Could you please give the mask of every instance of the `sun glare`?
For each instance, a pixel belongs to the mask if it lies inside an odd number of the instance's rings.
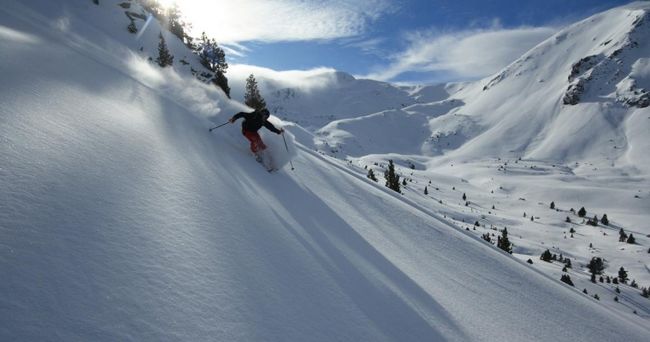
[[[179,0],[158,0],[158,1],[162,7],[167,8],[171,7],[174,3],[178,4],[179,6],[185,1]]]

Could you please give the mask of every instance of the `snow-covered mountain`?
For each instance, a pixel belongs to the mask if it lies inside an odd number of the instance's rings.
[[[7,0],[0,7],[0,270],[0,341],[56,340],[77,341],[149,340],[287,341],[562,340],[586,341],[601,340],[645,341],[650,333],[643,304],[634,304],[631,289],[624,288],[623,309],[612,312],[612,308],[499,251],[449,218],[472,220],[478,215],[451,200],[467,190],[473,203],[497,197],[500,217],[518,232],[510,195],[521,192],[505,180],[465,181],[470,168],[453,169],[453,177],[428,170],[426,157],[401,156],[414,160],[414,182],[400,195],[367,179],[360,163],[384,156],[343,162],[314,151],[311,131],[274,117],[273,122],[286,128],[287,148],[280,136],[262,133],[281,170],[270,175],[254,161],[237,126],[228,125],[210,133],[208,127],[221,123],[244,106],[191,75],[196,62],[188,51],[185,62],[163,70],[147,59],[154,55],[160,27],[154,19],[139,38],[125,30],[130,20],[118,4],[135,2],[101,0],[97,6],[91,0]],[[417,122],[469,103],[466,97],[403,110]],[[431,177],[441,186],[436,195],[444,204],[421,195],[416,185]],[[183,46],[169,35],[168,43],[176,57],[183,56]],[[400,109],[373,115],[387,121],[401,113]],[[623,212],[613,212],[613,225],[623,221]],[[576,261],[574,277],[579,285],[581,269]],[[420,92],[421,96],[436,100],[434,93]],[[285,167],[291,157],[296,172]],[[492,196],[486,189],[504,187]]]
[[[399,87],[388,83],[365,79],[358,79],[347,73],[330,69],[320,69],[300,75],[295,75],[288,81],[289,76],[284,73],[271,73],[266,70],[249,66],[236,66],[234,83],[243,84],[245,79],[251,72],[257,79],[270,111],[278,116],[296,123],[312,131],[316,130],[335,120],[359,117],[388,109],[399,109],[418,102],[418,97],[435,96],[433,92],[429,94],[421,88]],[[232,97],[243,101],[243,92],[235,91]]]
[[[597,162],[601,165],[629,166],[647,174],[650,163],[646,152],[650,146],[647,134],[650,128],[646,108],[649,104],[650,74],[650,22],[647,2],[638,2],[599,14],[567,27],[534,48],[496,75],[472,84],[461,85],[450,93],[455,105],[448,100],[403,108],[402,116],[418,129],[409,148],[402,148],[403,131],[399,129],[385,131],[384,144],[378,145],[368,141],[359,141],[369,133],[358,127],[372,127],[383,115],[370,114],[364,118],[356,118],[367,122],[361,125],[354,125],[346,121],[331,124],[322,131],[328,143],[344,154],[359,156],[370,153],[385,153],[384,145],[394,146],[394,153],[412,153],[419,150],[423,154],[433,156],[445,154],[449,159],[470,160],[485,157],[518,157],[566,162],[584,161]]]

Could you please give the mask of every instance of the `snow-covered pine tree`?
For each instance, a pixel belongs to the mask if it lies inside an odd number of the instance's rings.
[[[160,67],[163,67],[172,66],[174,57],[169,51],[163,35],[161,31],[159,34],[158,57],[156,61]]]
[[[635,239],[632,233],[631,232],[626,242],[629,244],[636,244]]]
[[[389,160],[388,168],[386,169],[384,173],[384,177],[386,181],[385,186],[401,194],[399,178],[400,180],[400,177],[395,172],[393,160]]]
[[[424,189],[424,194],[427,195],[428,195],[428,190],[426,185]]]
[[[246,81],[246,91],[244,96],[245,104],[252,108],[256,110],[261,110],[266,108],[266,103],[260,93],[258,88],[258,84],[253,74],[250,74]]]
[[[555,204],[553,200],[550,204],[550,209],[555,209]]]
[[[586,213],[586,209],[584,207],[580,207],[582,208],[578,211],[578,216],[581,217],[585,217]]]

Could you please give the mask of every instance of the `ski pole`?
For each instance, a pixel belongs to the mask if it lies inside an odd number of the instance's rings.
[[[210,132],[217,128],[221,127],[231,122],[229,122],[228,120],[228,122],[218,125],[209,129],[209,133]]]
[[[286,140],[285,135],[284,137],[284,132],[283,130],[282,135],[283,139],[287,153],[289,154],[288,146]],[[290,161],[291,170],[294,170],[294,167],[290,158],[289,163]]]

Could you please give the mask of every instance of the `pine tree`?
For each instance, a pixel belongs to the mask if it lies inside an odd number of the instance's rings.
[[[570,259],[568,258],[565,259],[565,264],[567,268],[572,268],[572,264]]]
[[[200,41],[197,50],[200,62],[204,67],[214,73],[221,72],[225,74],[228,67],[224,50],[220,47],[214,39],[207,36],[204,31],[200,37]]]
[[[547,262],[551,262],[552,256],[551,252],[547,249],[541,255],[540,259]]]
[[[586,213],[586,209],[584,207],[580,207],[582,208],[578,211],[578,216],[581,217],[585,217]]]
[[[642,288],[642,291],[641,296],[646,297],[644,298],[649,298],[650,296],[650,288],[644,288],[646,287]]]
[[[177,3],[173,3],[172,6],[169,6],[165,14],[169,25],[169,29],[171,33],[178,37],[182,42],[186,35],[184,29],[183,23],[181,21],[181,13]]]
[[[628,237],[622,227],[619,231],[619,242],[626,242],[628,238]]]
[[[466,201],[467,197],[465,193],[464,192],[462,197],[463,201]]]
[[[164,67],[171,66],[173,63],[174,56],[170,54],[169,50],[168,49],[164,38],[162,34],[162,32],[159,33],[158,58],[156,60],[156,61],[160,67]]]
[[[553,200],[550,204],[550,209],[555,209],[555,204]]]
[[[136,27],[135,23],[133,19],[130,19],[130,23],[127,27],[128,32],[134,34],[138,32],[137,25]]]
[[[428,190],[426,185],[424,189],[424,194],[427,195],[428,195]]]
[[[635,239],[632,233],[631,233],[628,238],[627,241],[628,244],[635,244]]]
[[[205,32],[203,32],[200,38],[200,42],[197,48],[200,63],[207,69],[214,73],[214,75],[211,82],[223,90],[226,95],[230,98],[230,88],[228,84],[228,80],[225,74],[228,68],[228,64],[226,60],[226,56],[224,51],[217,43],[214,39],[208,38]],[[247,92],[248,90],[248,83],[247,85]]]
[[[376,182],[378,181],[374,173],[373,169],[369,169],[367,176],[367,178],[368,178]]]
[[[571,286],[574,286],[574,284],[571,279],[569,275],[567,274],[563,274],[560,280],[565,283]]]
[[[598,275],[602,274],[602,273],[605,268],[605,266],[602,258],[598,257],[592,257],[591,261],[590,262],[587,266],[592,276],[591,277],[592,282],[595,282],[596,275]]]
[[[230,90],[231,90],[228,84],[228,80],[224,73],[220,71],[217,71],[215,76],[212,80],[212,82],[224,92],[229,99],[230,97]]]
[[[266,103],[260,93],[258,88],[258,84],[253,74],[251,74],[246,80],[246,91],[244,96],[245,104],[252,108],[256,110],[261,110],[266,108]]]
[[[498,237],[497,243],[497,247],[509,253],[512,253],[512,245],[508,238],[508,235],[507,228],[504,228],[500,237]]]
[[[609,221],[607,215],[608,214],[604,214],[601,219],[601,223],[606,226],[609,225]]]
[[[392,160],[389,160],[388,168],[386,169],[384,173],[384,177],[386,181],[385,186],[399,193],[401,193],[400,186],[399,178],[401,178],[395,172],[394,168],[394,164]]]

